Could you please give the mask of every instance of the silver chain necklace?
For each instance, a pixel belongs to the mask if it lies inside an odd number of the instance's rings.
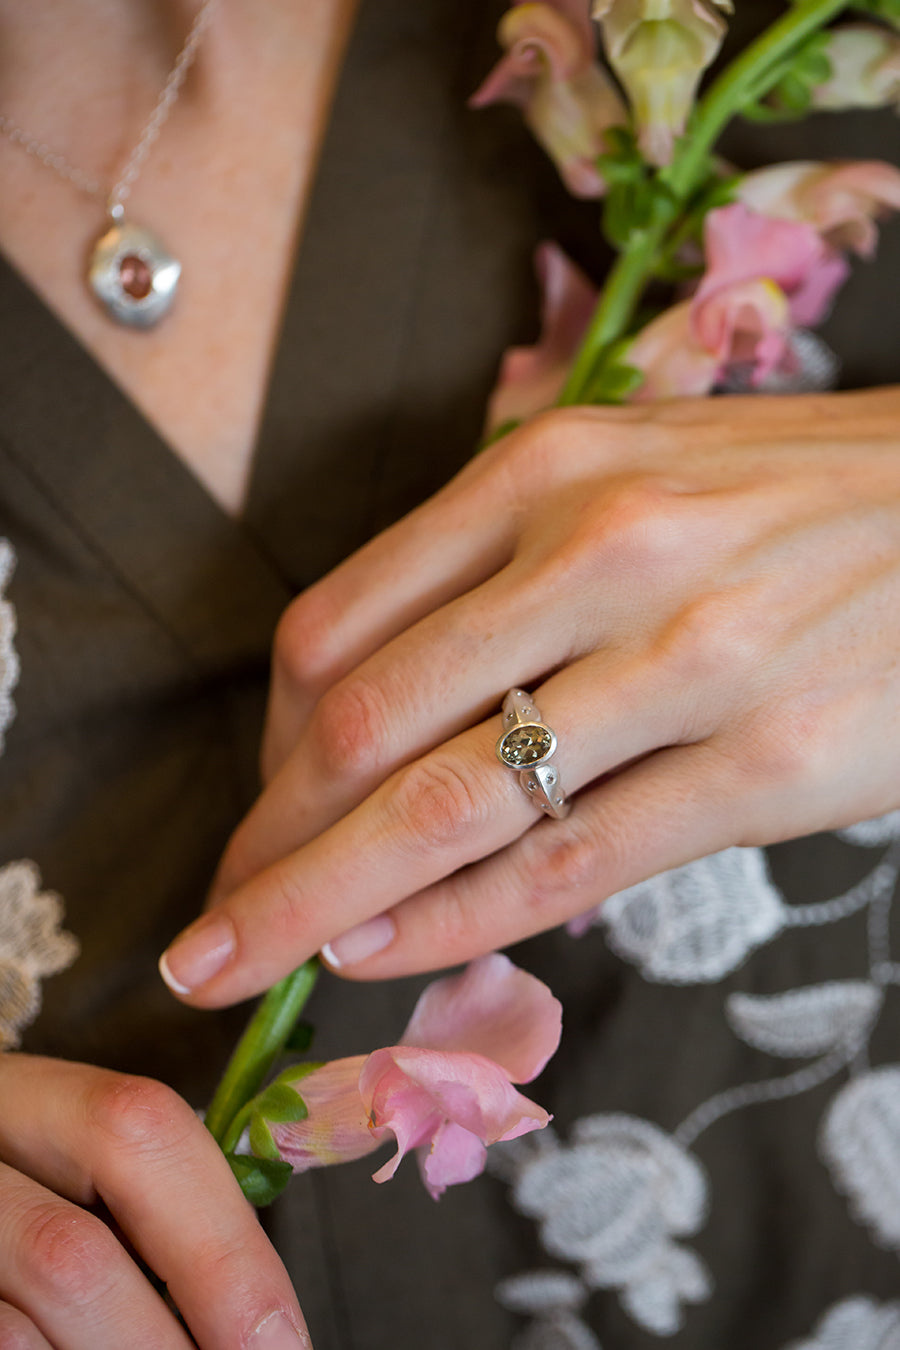
[[[182,266],[150,231],[125,220],[125,204],[149,154],[177,100],[218,0],[203,0],[189,32],[139,138],[116,182],[108,192],[90,175],[70,164],[64,156],[29,134],[0,112],[0,131],[11,141],[75,188],[103,202],[110,222],[90,254],[86,281],[112,318],[128,326],[147,328],[157,323],[173,304]]]

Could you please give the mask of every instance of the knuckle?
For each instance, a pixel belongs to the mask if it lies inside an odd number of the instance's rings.
[[[315,693],[327,686],[329,672],[333,664],[333,640],[335,617],[332,606],[320,594],[316,588],[312,588],[294,600],[283,613],[276,628],[273,643],[273,667],[298,689]]]
[[[575,536],[579,546],[587,548],[606,570],[613,568],[645,571],[680,555],[684,543],[677,497],[658,480],[643,475],[619,480],[611,489],[586,507]]]
[[[487,803],[480,799],[464,771],[445,759],[432,758],[415,763],[402,770],[398,776],[393,801],[395,812],[406,834],[411,836],[411,848],[417,852],[451,850],[469,841],[488,821]]]
[[[64,1305],[85,1305],[95,1301],[106,1289],[120,1249],[111,1233],[101,1221],[88,1214],[57,1202],[48,1202],[36,1206],[25,1219],[18,1238],[17,1264],[25,1287],[39,1289],[49,1301]]]
[[[559,480],[566,456],[583,443],[590,421],[584,409],[572,407],[541,412],[530,418],[525,426],[499,443],[498,452],[503,468],[510,477],[514,500],[523,495],[523,491],[529,491],[546,486]]]
[[[312,733],[318,759],[327,775],[343,779],[355,780],[376,771],[388,741],[387,729],[389,722],[378,687],[357,675],[335,686],[322,697],[313,716]]]
[[[800,697],[754,718],[745,729],[743,764],[745,774],[764,789],[772,785],[799,786],[806,782],[827,782],[832,764],[830,721],[823,706],[811,697]]]
[[[546,916],[547,922],[558,921],[561,914],[567,917],[585,910],[592,904],[602,883],[598,839],[568,820],[563,829],[553,827],[532,833],[544,836],[538,842],[537,853],[528,860],[525,896],[532,910],[539,916]]]
[[[753,620],[746,607],[734,593],[716,592],[695,600],[679,612],[663,640],[666,662],[683,678],[704,683],[745,676],[758,670],[765,659],[761,641],[761,624]]]
[[[88,1107],[90,1122],[99,1139],[108,1143],[114,1151],[157,1153],[180,1150],[201,1127],[192,1109],[174,1090],[152,1079],[126,1075],[113,1075],[102,1079],[92,1091]]]

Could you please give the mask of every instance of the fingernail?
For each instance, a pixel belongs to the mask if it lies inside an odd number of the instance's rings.
[[[396,927],[392,919],[383,913],[349,930],[338,938],[324,945],[320,953],[328,965],[337,968],[359,962],[382,950],[392,942],[396,935]]]
[[[173,991],[180,994],[187,994],[204,984],[223,969],[235,951],[235,933],[231,921],[223,915],[212,914],[202,917],[181,934],[160,958],[159,967],[162,977]]]
[[[246,1350],[297,1350],[301,1347],[305,1350],[311,1350],[311,1343],[305,1333],[301,1334],[281,1312],[273,1312],[264,1318],[251,1335]]]

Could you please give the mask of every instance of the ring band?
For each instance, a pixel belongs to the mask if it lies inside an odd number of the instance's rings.
[[[501,711],[503,731],[496,744],[495,751],[500,762],[518,773],[521,786],[526,795],[548,815],[561,819],[568,814],[571,804],[560,785],[558,769],[550,761],[557,748],[557,739],[551,728],[544,723],[531,695],[520,689],[512,689],[505,697]]]

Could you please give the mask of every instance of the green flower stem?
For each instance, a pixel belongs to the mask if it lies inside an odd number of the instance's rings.
[[[698,189],[707,170],[709,152],[728,121],[744,107],[764,96],[784,71],[784,62],[791,52],[846,8],[850,0],[796,0],[784,15],[746,49],[721,74],[698,105],[689,132],[679,142],[673,161],[659,175],[672,194],[672,202],[661,202],[653,224],[634,235],[611,270],[590,325],[558,403],[568,407],[583,401],[606,350],[625,333],[651,276],[665,237],[691,195]]]
[[[269,990],[263,998],[234,1050],[205,1117],[206,1126],[224,1150],[226,1139],[232,1148],[231,1135],[244,1108],[258,1092],[279,1055],[312,991],[320,968],[319,958],[312,958]]]

